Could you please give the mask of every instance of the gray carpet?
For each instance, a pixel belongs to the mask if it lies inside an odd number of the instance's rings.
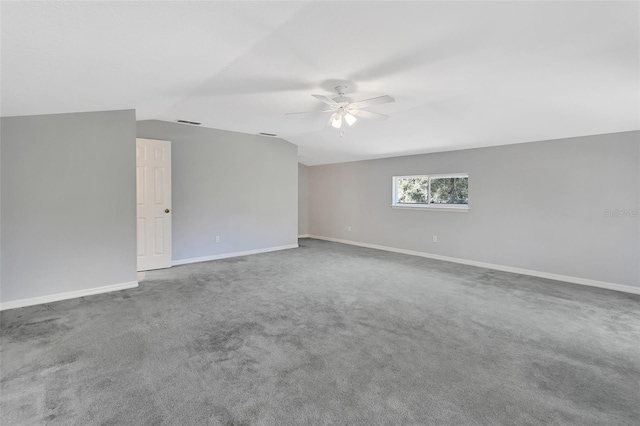
[[[640,425],[640,299],[635,296],[558,282],[304,238],[299,249],[189,265],[149,273],[137,289],[2,312],[1,425],[369,425]]]

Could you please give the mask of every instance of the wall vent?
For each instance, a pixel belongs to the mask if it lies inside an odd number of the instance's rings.
[[[195,125],[201,125],[201,123],[189,121],[183,120],[177,120],[178,123],[181,123]]]
[[[278,135],[270,133],[269,133],[260,132],[259,134],[261,135],[274,137]]]

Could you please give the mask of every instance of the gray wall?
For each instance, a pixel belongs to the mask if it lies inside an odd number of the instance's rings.
[[[135,142],[135,110],[1,118],[1,235],[1,272],[2,276],[1,301],[5,302],[136,281]]]
[[[298,166],[298,235],[304,235],[308,234],[308,166],[299,163]]]
[[[298,173],[297,164],[297,147],[281,139],[198,127],[154,120],[138,122],[137,137],[172,141],[172,260],[181,260],[288,245],[297,244]],[[215,242],[215,235],[221,236],[220,243]]]
[[[640,132],[637,131],[486,148],[309,167],[309,234],[349,240],[551,273],[640,287],[640,219],[636,216],[607,216],[605,210],[634,210],[640,208]],[[434,174],[449,172],[469,172],[470,209],[469,213],[391,209],[391,183],[393,175]],[[431,242],[433,234],[438,235],[438,243]]]

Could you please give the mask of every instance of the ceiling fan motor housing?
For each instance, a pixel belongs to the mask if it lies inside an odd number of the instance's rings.
[[[338,103],[352,103],[355,101],[351,98],[342,96],[340,96],[333,98],[333,100]]]
[[[353,103],[353,99],[348,97],[344,97],[347,87],[348,86],[336,86],[335,89],[339,96],[332,99],[336,102],[339,103]]]

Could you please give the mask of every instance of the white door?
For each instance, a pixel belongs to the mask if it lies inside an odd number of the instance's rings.
[[[171,145],[170,141],[143,139],[137,138],[136,144],[137,221],[137,270],[142,271],[154,269],[167,268],[171,266]]]

